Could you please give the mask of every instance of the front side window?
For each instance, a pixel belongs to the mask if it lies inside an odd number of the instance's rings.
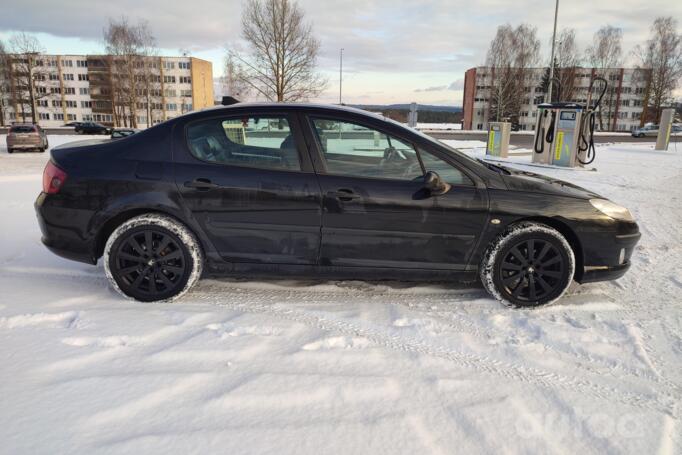
[[[187,138],[191,153],[198,159],[221,164],[283,170],[301,171],[301,165],[290,124],[285,116],[248,116],[236,118],[218,118],[194,122],[187,127]]]
[[[419,153],[426,171],[434,171],[446,182],[452,185],[474,185],[474,182],[467,176],[457,168],[439,158],[421,149],[420,148]]]
[[[330,174],[356,177],[381,178],[399,180],[414,180],[420,178],[423,174],[416,152],[412,146],[384,133],[359,124],[335,120],[316,118],[312,122],[320,145],[327,172]]]

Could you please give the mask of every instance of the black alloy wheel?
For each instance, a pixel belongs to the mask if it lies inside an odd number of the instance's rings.
[[[116,281],[125,293],[143,301],[159,300],[175,294],[185,285],[191,271],[189,255],[185,247],[176,235],[162,228],[142,227],[128,232],[119,238],[113,250],[111,270]]]
[[[552,299],[565,288],[568,273],[567,258],[562,249],[549,240],[536,238],[529,238],[516,243],[504,253],[500,262],[497,276],[500,282],[499,288],[503,294],[513,302],[521,306],[529,306],[548,301]]]

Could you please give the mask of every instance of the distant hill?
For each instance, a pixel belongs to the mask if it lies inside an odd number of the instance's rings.
[[[394,110],[410,110],[410,103],[406,104],[375,105],[349,105],[349,106],[365,110],[377,111]],[[462,112],[462,108],[457,106],[429,105],[417,104],[418,111],[441,112],[446,112],[457,113]]]
[[[418,121],[421,123],[461,123],[463,115],[461,107],[418,104]],[[350,105],[350,106],[361,109],[374,112],[380,112],[385,116],[400,122],[407,122],[408,113],[410,108],[410,104],[393,104],[389,105]]]

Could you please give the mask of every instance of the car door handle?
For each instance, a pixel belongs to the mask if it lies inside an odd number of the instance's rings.
[[[327,194],[328,197],[335,198],[341,201],[350,201],[354,199],[359,199],[361,196],[355,193],[349,189],[339,189],[336,191],[329,191]]]
[[[208,179],[202,178],[197,178],[196,180],[184,182],[184,187],[196,189],[200,191],[206,191],[212,189],[218,188],[220,186],[212,182]]]

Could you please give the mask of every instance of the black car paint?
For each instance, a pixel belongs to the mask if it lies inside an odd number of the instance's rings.
[[[522,171],[496,171],[450,150],[447,146],[395,123],[354,109],[311,105],[270,104],[236,105],[188,114],[115,142],[85,142],[63,145],[52,150],[52,161],[69,175],[59,194],[41,194],[35,204],[45,245],[59,255],[93,264],[101,257],[105,241],[116,226],[132,216],[151,211],[168,214],[184,222],[201,240],[211,273],[295,275],[317,273],[341,277],[421,279],[475,279],[478,265],[489,243],[509,225],[522,220],[536,220],[554,226],[569,240],[577,256],[576,280],[582,282],[616,278],[627,270],[631,253],[640,236],[637,223],[615,220],[594,209],[588,200],[598,195],[573,185]],[[308,116],[325,116],[365,124],[420,147],[458,167],[475,182],[473,186],[453,186],[447,194],[431,197],[418,182],[327,175]],[[232,166],[202,162],[190,153],[185,136],[187,124],[196,120],[238,114],[260,115],[285,114],[293,127],[301,161],[301,172]],[[620,248],[626,248],[626,262],[619,265]],[[352,191],[354,198],[343,197],[344,191]]]

